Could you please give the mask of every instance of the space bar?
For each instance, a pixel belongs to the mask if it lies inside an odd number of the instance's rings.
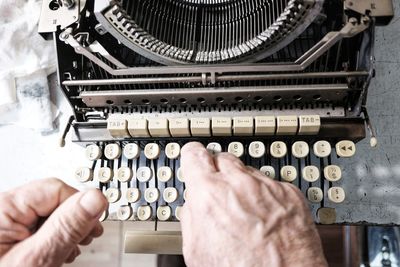
[[[127,253],[150,254],[159,254],[178,255],[182,255],[182,239],[181,232],[175,231],[127,231],[125,234],[125,239],[124,252]]]

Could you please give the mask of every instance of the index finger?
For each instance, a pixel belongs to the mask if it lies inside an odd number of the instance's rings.
[[[181,153],[181,165],[183,172],[184,176],[189,178],[189,181],[193,176],[197,177],[201,176],[204,177],[208,174],[212,174],[217,172],[213,157],[210,154],[202,144],[197,142],[192,142],[183,146]]]
[[[62,203],[68,198],[78,192],[77,190],[67,185],[60,180],[52,178],[50,179],[38,180],[17,188],[9,192],[5,193],[4,198],[8,205],[3,205],[3,211],[15,222],[23,225],[29,228],[34,226],[40,217],[47,217]]]

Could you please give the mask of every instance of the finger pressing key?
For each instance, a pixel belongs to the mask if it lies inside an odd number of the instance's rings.
[[[190,183],[192,179],[189,178],[195,177],[197,178],[208,177],[203,175],[204,174],[214,173],[218,171],[217,170],[212,155],[210,155],[203,145],[197,142],[193,142],[185,145],[182,149],[182,156],[181,160],[182,168],[185,178],[188,178],[185,182]]]

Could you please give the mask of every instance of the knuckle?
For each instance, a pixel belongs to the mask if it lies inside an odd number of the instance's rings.
[[[56,187],[62,187],[66,184],[64,182],[59,179],[55,178],[47,178],[42,181],[47,185],[53,186]]]
[[[197,162],[207,162],[210,156],[207,150],[203,149],[196,149],[194,150],[190,150],[192,151],[186,153],[182,153],[182,164],[181,162],[184,171],[190,171],[192,166],[192,164],[197,164]]]
[[[207,159],[209,156],[209,155],[208,151],[204,149],[199,149],[201,150],[197,150],[193,153],[192,153],[195,158],[203,159]]]
[[[228,186],[229,186],[237,190],[241,193],[253,192],[257,192],[257,190],[260,186],[260,184],[259,180],[252,175],[248,173],[244,172],[240,172],[233,175],[232,179],[228,179],[227,182]]]
[[[38,184],[38,182],[43,185],[47,188],[49,188],[53,190],[58,191],[62,188],[66,186],[66,184],[62,181],[60,179],[51,177],[52,178],[45,178],[40,180],[32,181],[31,184]]]
[[[221,164],[234,168],[237,171],[239,171],[243,173],[248,173],[249,171],[242,161],[233,155],[229,153],[221,153],[217,155],[217,159],[220,163]]]
[[[55,223],[54,227],[59,234],[61,240],[59,240],[65,244],[78,244],[81,240],[82,238],[79,230],[82,225],[79,221],[80,220],[73,220],[65,218],[62,218]]]
[[[217,157],[223,159],[231,161],[238,161],[237,157],[236,157],[233,155],[229,153],[225,152],[217,154]]]
[[[256,190],[261,187],[261,182],[255,177],[249,174],[245,175],[245,179],[246,177],[248,180],[248,182],[246,183],[246,187],[249,186],[249,188],[254,189],[252,190]]]

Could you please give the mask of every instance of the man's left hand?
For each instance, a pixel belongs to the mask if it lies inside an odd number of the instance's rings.
[[[7,266],[60,266],[64,263],[72,262],[80,253],[79,245],[88,245],[95,238],[102,234],[103,229],[98,220],[107,206],[107,202],[103,195],[97,190],[91,190],[81,193],[57,179],[48,179],[36,181],[8,192],[0,193],[0,267]]]

